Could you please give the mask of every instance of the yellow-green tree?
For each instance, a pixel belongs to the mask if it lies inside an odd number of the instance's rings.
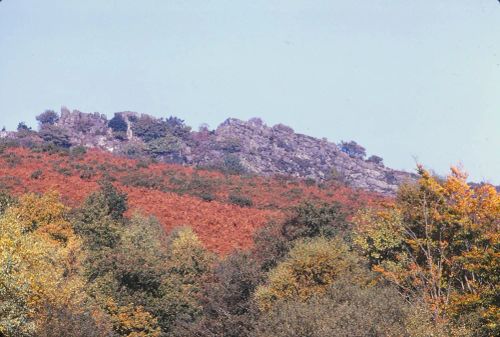
[[[349,251],[347,246],[339,240],[330,240],[320,237],[313,240],[299,241],[289,253],[288,257],[269,273],[267,283],[257,288],[255,296],[259,308],[264,311],[270,310],[277,301],[290,299],[304,301],[314,295],[324,293],[341,275],[350,274],[353,283],[361,283],[366,281],[359,259]]]
[[[83,283],[79,277],[80,245],[79,241],[72,231],[70,224],[64,219],[65,208],[60,202],[56,193],[50,193],[40,196],[30,194],[22,196],[18,203],[8,208],[0,219],[0,335],[11,336],[28,336],[34,334],[45,322],[51,315],[50,309],[56,307],[78,308],[83,299]]]
[[[199,302],[199,298],[202,288],[203,277],[209,272],[213,262],[213,257],[205,248],[195,233],[188,227],[184,227],[175,230],[169,237],[167,245],[167,272],[162,282],[162,289],[164,296],[165,306],[162,317],[165,325],[165,329],[175,329],[174,325],[176,320],[181,317],[184,322],[192,322],[200,315],[202,307]]]
[[[453,167],[450,175],[443,180],[439,180],[419,166],[420,179],[417,184],[401,186],[395,206],[380,210],[365,210],[356,217],[355,242],[369,258],[374,270],[384,275],[386,279],[398,285],[402,291],[414,298],[421,298],[428,304],[434,315],[436,321],[452,318],[464,320],[474,329],[474,334],[488,336],[500,333],[498,300],[500,267],[499,253],[500,197],[491,185],[483,185],[472,188],[466,181],[467,175]]]
[[[135,306],[132,304],[121,306],[117,305],[111,298],[107,298],[105,305],[105,311],[109,314],[113,329],[120,337],[158,337],[161,335],[161,331],[158,325],[158,322],[156,318],[140,306]]]

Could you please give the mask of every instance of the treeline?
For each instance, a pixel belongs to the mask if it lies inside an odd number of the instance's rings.
[[[79,208],[69,209],[62,204],[57,193],[49,192],[43,195],[27,194],[16,198],[5,193],[0,196],[0,336],[224,336],[239,337],[422,336],[496,336],[500,334],[499,283],[499,255],[500,196],[491,185],[469,187],[464,174],[455,168],[447,179],[438,179],[419,167],[420,179],[417,184],[401,187],[395,203],[361,210],[353,217],[346,215],[338,204],[320,204],[306,203],[294,208],[286,220],[266,226],[256,235],[254,248],[221,257],[207,251],[191,228],[178,228],[167,236],[156,219],[140,215],[126,216],[127,198],[108,181],[101,181],[100,189],[89,196]]]

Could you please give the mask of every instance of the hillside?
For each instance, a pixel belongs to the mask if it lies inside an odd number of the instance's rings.
[[[98,113],[89,114],[75,110],[71,112],[63,107],[60,114],[49,111],[39,116],[40,126],[39,136],[44,140],[65,147],[80,145],[89,148],[96,148],[133,157],[146,156],[165,162],[200,167],[210,167],[238,173],[253,173],[264,176],[283,175],[306,179],[313,179],[317,181],[336,180],[354,187],[385,194],[393,194],[401,183],[415,179],[415,175],[385,167],[380,156],[372,156],[366,159],[365,149],[354,141],[337,144],[294,132],[291,128],[281,124],[268,127],[261,119],[256,118],[246,121],[230,118],[213,130],[203,127],[198,131],[194,131],[179,118],[171,117],[164,119],[134,112],[118,112],[109,121],[105,115]],[[4,133],[2,137],[16,137],[15,133]]]
[[[87,152],[80,148],[72,151],[41,151],[38,147],[33,150],[18,146],[3,148],[0,158],[0,189],[11,191],[18,195],[28,192],[45,192],[53,189],[60,193],[65,203],[73,207],[77,206],[92,192],[98,189],[98,181],[106,175],[119,189],[127,193],[129,205],[129,216],[135,212],[157,217],[168,232],[174,227],[185,226],[192,227],[210,250],[221,253],[226,253],[236,248],[243,248],[251,245],[254,231],[274,219],[281,219],[290,207],[307,200],[332,202],[336,201],[342,204],[346,212],[350,212],[365,204],[384,199],[376,194],[356,189],[334,182],[318,185],[310,181],[302,181],[280,177],[264,177],[252,175],[231,175],[213,171],[197,169],[176,164],[152,163],[150,161],[129,159],[96,149]]]

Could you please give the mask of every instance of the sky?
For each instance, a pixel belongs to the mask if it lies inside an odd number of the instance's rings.
[[[100,112],[111,116],[118,111],[138,111],[159,117],[178,116],[195,128],[204,122],[213,128],[229,117],[244,119],[260,117],[269,125],[281,123],[291,126],[295,131],[336,142],[353,139],[365,147],[368,153],[383,156],[386,166],[413,171],[417,161],[441,174],[446,174],[450,165],[461,164],[470,174],[470,180],[500,184],[500,3],[496,0],[343,0],[134,0],[2,0],[0,4],[0,125],[12,130],[20,120],[36,127],[35,116],[47,109],[59,110],[62,105],[85,112]]]

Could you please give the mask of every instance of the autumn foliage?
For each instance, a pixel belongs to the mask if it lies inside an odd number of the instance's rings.
[[[79,147],[69,149],[49,147],[12,147],[0,147],[0,336],[46,337],[53,336],[199,337],[237,337],[418,336],[488,337],[500,335],[499,279],[500,271],[499,255],[500,197],[494,187],[486,184],[470,186],[465,173],[454,167],[446,178],[436,178],[419,165],[419,182],[402,186],[394,200],[354,189],[333,182],[318,183],[282,177],[266,178],[129,159]]]
[[[357,224],[355,241],[371,262],[372,268],[401,289],[410,298],[423,300],[430,308],[436,321],[458,320],[465,327],[472,329],[474,335],[491,336],[500,334],[500,309],[498,300],[500,267],[499,238],[500,214],[500,197],[492,185],[483,185],[473,188],[466,183],[467,174],[453,167],[450,175],[443,180],[438,180],[422,167],[419,167],[420,179],[417,185],[404,186],[400,189],[396,204],[389,208],[361,211],[355,219]]]
[[[94,150],[82,154],[66,152],[34,152],[25,148],[9,148],[0,155],[0,188],[6,189],[17,195],[29,192],[41,193],[50,190],[58,191],[67,206],[77,206],[91,193],[98,189],[100,180],[105,177],[112,181],[114,185],[127,194],[129,205],[129,215],[137,211],[156,216],[168,232],[177,226],[189,226],[197,233],[208,248],[216,252],[227,253],[236,248],[245,248],[251,245],[254,232],[273,219],[282,219],[290,207],[306,200],[311,200],[331,202],[337,201],[348,211],[353,211],[362,206],[383,199],[379,196],[333,183],[327,186],[310,185],[303,182],[281,178],[267,178],[255,176],[226,175],[222,173],[169,164],[161,164],[123,158],[105,152]],[[233,203],[230,197],[235,195],[242,196],[252,201],[251,207],[241,207]]]

